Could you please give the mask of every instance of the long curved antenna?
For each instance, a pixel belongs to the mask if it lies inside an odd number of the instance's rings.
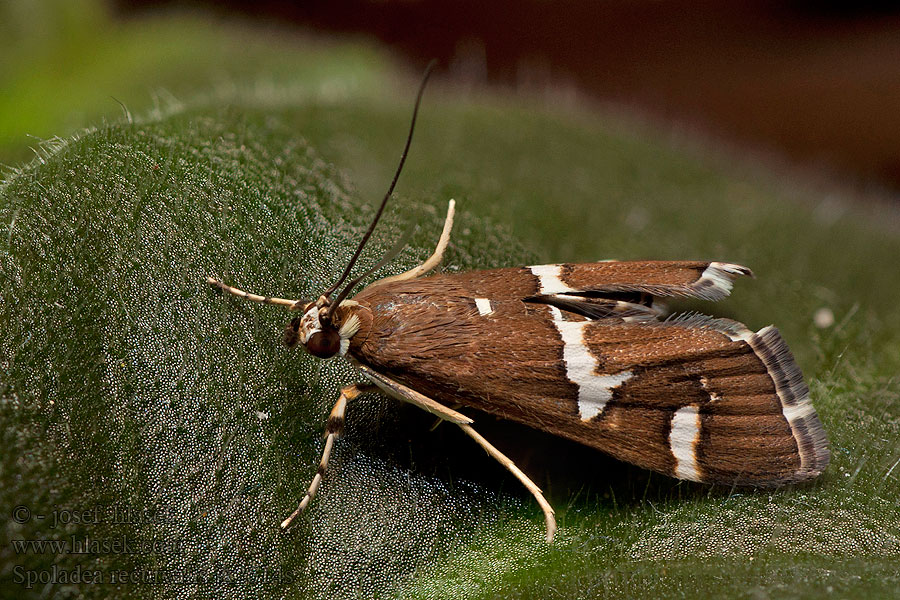
[[[417,230],[417,226],[405,231],[397,240],[391,248],[383,256],[379,262],[372,266],[345,286],[351,289],[357,285],[363,280],[373,274],[374,272],[392,262],[409,243],[410,240]],[[339,294],[342,300],[344,298]]]
[[[438,61],[432,60],[427,67],[418,91],[407,140],[394,176],[373,220],[339,279],[321,295],[327,298],[345,281],[355,263],[359,257],[363,248],[373,232],[396,185],[408,154],[412,139],[420,104],[426,84]]]
[[[388,252],[386,252],[382,259],[364,273],[353,279],[348,283],[333,301],[332,306],[337,307],[361,281],[379,269],[392,262],[408,243],[414,231],[415,230],[407,230]]]

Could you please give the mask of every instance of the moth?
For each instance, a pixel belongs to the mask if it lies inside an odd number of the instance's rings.
[[[821,475],[829,461],[828,443],[802,375],[781,335],[772,325],[755,332],[736,321],[693,314],[664,318],[657,299],[682,297],[716,301],[730,294],[735,278],[753,275],[748,268],[722,261],[607,261],[583,264],[553,264],[424,276],[440,263],[450,237],[455,205],[451,199],[442,234],[431,258],[409,271],[374,282],[349,298],[362,280],[392,259],[392,252],[373,269],[345,283],[389,200],[408,153],[429,68],[418,91],[406,145],[391,184],[373,220],[339,279],[313,300],[294,300],[250,294],[209,276],[208,283],[228,293],[256,302],[282,306],[299,314],[286,325],[284,341],[322,359],[345,357],[366,381],[343,387],[327,421],[325,446],[317,472],[297,509],[281,524],[284,529],[309,505],[322,481],[336,437],[341,433],[348,404],[362,393],[377,390],[429,412],[457,426],[514,475],[531,492],[544,513],[548,543],[557,531],[553,508],[528,476],[473,428],[474,419],[450,407],[459,405],[579,442],[637,466],[680,479],[717,484],[768,487],[806,481]]]

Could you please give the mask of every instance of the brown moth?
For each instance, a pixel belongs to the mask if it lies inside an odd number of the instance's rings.
[[[374,219],[341,277],[315,301],[281,299],[250,294],[210,277],[208,282],[224,291],[254,301],[283,306],[300,314],[285,327],[286,345],[300,345],[319,358],[346,357],[367,382],[344,387],[328,419],[324,452],[317,472],[298,508],[281,524],[284,529],[312,500],[322,479],[336,437],[341,433],[347,402],[374,388],[455,424],[513,473],[534,496],[545,514],[547,541],[552,541],[556,528],[554,511],[537,486],[518,467],[472,428],[473,419],[448,407],[462,405],[585,444],[629,463],[677,478],[701,482],[769,487],[809,480],[824,472],[829,460],[827,440],[799,368],[777,330],[770,325],[755,333],[739,322],[693,314],[663,318],[655,298],[691,297],[714,301],[729,295],[735,278],[752,274],[748,268],[724,262],[670,261],[609,261],[585,264],[558,264],[423,276],[440,263],[450,235],[455,208],[452,199],[438,247],[428,261],[404,273],[374,282],[349,300],[347,296],[374,269],[348,282],[334,300],[331,295],[344,283],[392,193],[407,154],[429,67],[418,93],[407,143],[393,180]]]

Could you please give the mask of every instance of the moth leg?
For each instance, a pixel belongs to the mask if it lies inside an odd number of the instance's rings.
[[[445,420],[452,422],[460,426],[466,434],[473,438],[488,454],[497,460],[507,469],[532,493],[544,513],[546,525],[546,538],[548,542],[552,542],[557,527],[553,509],[540,490],[512,461],[493,446],[470,426],[473,420],[378,372],[369,367],[351,359],[351,363],[366,377],[374,383],[388,395],[402,401],[413,404]]]
[[[442,419],[457,424],[472,424],[472,419],[390,378],[351,358],[350,362],[367,378],[371,381],[387,395],[394,398],[414,405]]]
[[[314,497],[325,473],[335,439],[342,433],[347,402],[354,399],[363,393],[378,389],[374,384],[360,383],[341,388],[340,395],[329,416],[326,427],[326,442],[317,472],[309,486],[305,495],[294,512],[281,523],[281,528],[286,529],[300,513],[302,513]]]
[[[433,432],[441,423],[445,421],[445,419],[441,417],[437,417],[432,425],[429,429],[430,432]],[[452,410],[458,410],[464,406],[460,403],[456,403],[448,407]]]
[[[557,527],[553,508],[545,498],[539,487],[523,472],[516,466],[514,462],[497,449],[478,433],[469,424],[458,424],[461,429],[481,446],[488,454],[499,462],[519,480],[533,495],[544,513],[546,528],[546,539],[548,543],[552,543]]]
[[[220,280],[207,276],[206,280],[209,284],[220,289],[224,292],[252,301],[267,304],[284,306],[290,309],[299,309],[302,305],[302,301],[298,300],[292,300],[266,296],[262,296],[254,294],[229,286]]]
[[[403,281],[417,278],[438,266],[442,260],[444,252],[448,244],[453,224],[453,220],[455,212],[455,200],[450,199],[447,214],[442,232],[434,252],[431,257],[421,264],[401,274],[391,276],[378,280],[370,285],[378,285],[384,283]]]

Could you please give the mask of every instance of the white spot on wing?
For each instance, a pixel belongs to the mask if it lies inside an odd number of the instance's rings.
[[[603,412],[605,406],[612,397],[613,391],[633,376],[632,371],[624,371],[613,374],[597,374],[597,360],[591,353],[584,340],[584,328],[592,323],[591,321],[564,321],[558,308],[551,306],[550,310],[554,317],[554,322],[563,340],[563,357],[568,378],[578,387],[578,404],[580,418],[584,421],[590,420]]]
[[[742,341],[750,344],[755,334],[750,330],[739,324],[735,324],[741,327],[735,327],[735,331],[731,332],[722,332],[726,335],[733,341]]]
[[[556,294],[576,291],[562,281],[561,276],[562,266],[558,264],[548,265],[530,266],[529,268],[534,275],[539,278],[539,294]]]
[[[804,398],[803,401],[793,405],[788,405],[784,404],[782,408],[785,417],[789,424],[793,427],[796,421],[804,419],[815,413],[815,410],[811,402]]]
[[[700,481],[701,479],[696,457],[696,447],[700,439],[700,416],[697,406],[687,406],[676,411],[672,418],[669,439],[669,443],[672,454],[675,459],[675,476],[681,479]]]
[[[698,279],[691,287],[698,291],[700,296],[713,300],[721,299],[731,293],[733,285],[733,279],[742,275],[752,275],[751,271],[743,266],[729,263],[717,262],[711,262]]]
[[[474,300],[480,315],[485,316],[491,314],[493,310],[490,300],[486,298],[475,298]]]

